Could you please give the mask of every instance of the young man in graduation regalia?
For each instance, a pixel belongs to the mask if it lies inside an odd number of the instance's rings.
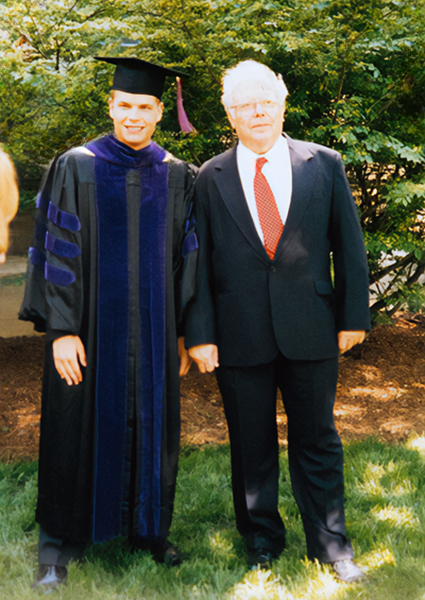
[[[134,58],[99,58],[116,66],[108,111],[114,123],[114,133],[64,153],[51,164],[38,199],[38,215],[34,246],[30,250],[28,281],[20,318],[33,321],[37,330],[46,330],[48,339],[43,383],[38,498],[35,518],[40,525],[39,571],[34,585],[55,587],[66,579],[68,561],[79,559],[86,544],[126,535],[136,548],[151,549],[155,560],[172,565],[181,562],[179,550],[167,541],[172,515],[177,468],[180,428],[179,370],[183,376],[191,365],[184,349],[182,318],[186,304],[192,295],[197,243],[190,216],[195,170],[151,141],[157,123],[161,120],[163,109],[161,98],[166,76],[177,73]]]

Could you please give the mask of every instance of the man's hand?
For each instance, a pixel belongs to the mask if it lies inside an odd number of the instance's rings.
[[[68,385],[78,385],[82,380],[82,374],[80,365],[87,366],[84,346],[81,340],[78,336],[69,335],[56,339],[53,343],[53,356],[55,366],[61,378],[66,380]]]
[[[196,363],[201,373],[209,372],[213,372],[215,368],[219,366],[218,357],[218,349],[216,345],[210,344],[205,344],[192,347],[189,350],[189,355]]]
[[[364,341],[366,333],[365,331],[340,331],[338,334],[338,342],[340,353],[342,354],[346,352],[351,349],[354,345],[362,343]]]
[[[190,358],[189,354],[185,347],[184,342],[184,337],[178,337],[178,351],[180,359],[180,366],[179,373],[180,377],[185,376],[188,372],[192,363],[192,358]]]

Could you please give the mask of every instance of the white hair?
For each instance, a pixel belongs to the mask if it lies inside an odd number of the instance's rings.
[[[239,63],[235,66],[225,71],[222,80],[222,86],[223,92],[221,100],[226,110],[229,110],[233,104],[233,95],[236,88],[242,84],[246,85],[250,82],[257,84],[260,83],[260,89],[274,90],[278,104],[284,105],[288,91],[281,75],[276,75],[270,68],[265,65],[252,60],[247,60]]]

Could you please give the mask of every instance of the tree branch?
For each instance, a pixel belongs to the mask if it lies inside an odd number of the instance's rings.
[[[412,258],[414,258],[414,252],[410,252],[410,253],[388,266],[382,269],[370,277],[370,281],[372,284],[377,282],[384,277],[393,271],[401,268],[407,265],[411,262],[413,263]]]
[[[402,289],[399,289],[394,292],[385,298],[380,300],[376,302],[370,307],[372,315],[375,315],[378,311],[386,306],[390,302],[393,300],[395,301],[398,309],[402,305],[403,301],[402,299],[400,300],[404,293]],[[417,268],[412,276],[410,276],[404,285],[404,287],[410,289],[419,279],[423,275],[425,271],[425,260],[421,260],[418,264]],[[394,310],[389,309],[388,314],[393,314]]]

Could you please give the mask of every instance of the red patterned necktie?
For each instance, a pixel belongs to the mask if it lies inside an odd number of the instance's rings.
[[[264,239],[264,247],[269,257],[273,260],[280,239],[284,228],[282,221],[280,217],[274,196],[265,176],[261,170],[268,159],[261,157],[256,160],[256,170],[254,178],[254,192],[259,219]]]

